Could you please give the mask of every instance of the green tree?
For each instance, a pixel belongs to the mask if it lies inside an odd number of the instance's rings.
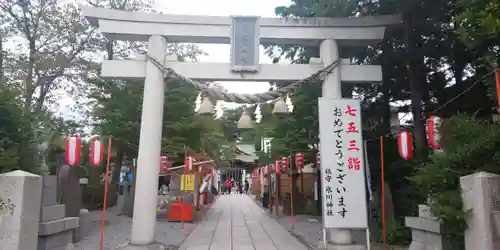
[[[0,84],[0,173],[2,173],[18,169],[29,171],[37,171],[34,161],[35,158],[25,157],[27,155],[34,155],[36,149],[32,146],[35,144],[29,144],[29,148],[23,147],[27,144],[23,143],[28,141],[32,138],[30,134],[27,134],[22,131],[29,131],[30,124],[25,115],[22,103],[17,97],[16,91],[8,88],[4,85]]]
[[[500,4],[498,1],[484,0],[462,0],[460,3],[460,8],[462,11],[458,14],[456,23],[458,26],[458,30],[461,39],[468,47],[472,51],[476,51],[484,63],[490,68],[498,68],[500,64],[499,60],[500,56],[500,51],[498,47],[500,40],[500,18],[498,14],[500,11]]]

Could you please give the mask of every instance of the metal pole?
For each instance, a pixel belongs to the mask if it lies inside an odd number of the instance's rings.
[[[366,184],[368,192],[368,212],[367,210],[368,216],[368,221],[371,221],[371,208],[372,202],[371,204],[372,199],[371,182],[371,177],[369,163],[367,151],[368,146],[367,141],[364,141],[364,152],[365,168],[365,172]],[[371,233],[370,226],[368,223],[368,226],[366,230],[366,234],[367,250],[371,250]]]

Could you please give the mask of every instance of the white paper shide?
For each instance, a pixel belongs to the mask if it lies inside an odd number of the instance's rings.
[[[360,101],[352,99],[339,99],[319,98],[319,115],[321,140],[320,147],[321,161],[320,166],[322,182],[321,181],[322,191],[323,217],[325,228],[367,228],[367,212],[365,170],[364,162],[361,115]]]

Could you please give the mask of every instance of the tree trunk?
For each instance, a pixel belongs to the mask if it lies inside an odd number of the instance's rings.
[[[4,78],[4,58],[3,41],[3,37],[1,33],[0,35],[0,83],[2,83]]]
[[[382,74],[383,80],[381,88],[382,92],[382,105],[381,109],[383,110],[382,115],[382,132],[379,134],[387,134],[391,132],[390,115],[390,91],[391,79],[387,75],[386,71],[384,70],[385,66],[390,67],[391,64],[389,56],[386,56],[391,49],[391,45],[390,41],[384,41],[382,49],[383,50],[382,59]]]
[[[414,16],[411,10],[404,15],[403,15],[405,34],[405,41],[407,46],[408,68],[408,79],[411,91],[411,106],[413,118],[414,132],[416,148],[416,155],[420,156],[424,156],[427,148],[425,130],[422,111],[422,103],[423,99],[422,86],[423,80],[425,80],[422,76],[423,58],[418,44],[421,44],[421,39],[416,37],[416,33],[413,28],[414,21]]]

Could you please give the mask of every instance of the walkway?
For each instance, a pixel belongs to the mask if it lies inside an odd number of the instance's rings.
[[[246,195],[233,194],[219,196],[208,213],[207,218],[199,223],[199,224],[178,250],[307,250],[308,248],[301,243],[281,226],[275,220],[271,218]]]

